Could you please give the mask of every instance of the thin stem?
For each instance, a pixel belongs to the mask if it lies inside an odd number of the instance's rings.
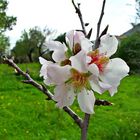
[[[97,33],[96,38],[100,37],[99,36],[101,24],[104,13],[104,11],[106,0],[104,0],[103,3],[101,12],[98,23],[97,24]]]
[[[87,140],[87,134],[89,122],[90,116],[90,114],[85,113],[85,115],[82,127],[81,132],[81,140]]]
[[[106,0],[103,0],[102,8],[101,12],[98,23],[97,24],[97,31],[95,43],[95,49],[99,47],[99,37],[101,24],[104,13],[105,6]]]
[[[78,15],[82,28],[84,34],[86,37],[87,32],[86,34],[85,24],[83,20],[82,14],[80,9],[80,5],[79,3],[77,7],[74,1],[75,0],[72,0],[72,3],[76,11],[76,12]]]

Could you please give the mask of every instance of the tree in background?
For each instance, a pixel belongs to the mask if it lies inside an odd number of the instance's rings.
[[[135,24],[139,24],[138,23],[140,19],[140,0],[135,0],[136,4],[136,13]]]
[[[9,40],[10,39],[3,34],[1,32],[0,35],[0,59],[3,55],[6,54],[8,50],[10,45]],[[0,60],[0,64],[1,62],[1,58]]]
[[[5,0],[0,0],[0,61],[1,63],[1,59],[2,55],[6,54],[7,50],[8,50],[10,45],[9,40],[9,38],[5,36],[4,32],[7,30],[12,30],[13,25],[17,24],[16,23],[16,17],[10,16],[7,15],[6,12],[8,4],[9,3]]]
[[[134,22],[131,23],[131,24],[134,28],[138,23],[139,25],[140,19],[140,0],[135,0],[135,6],[136,14],[134,18]]]
[[[127,37],[122,39],[121,41],[120,46],[116,55],[126,61],[127,63],[130,67],[131,73],[140,73],[140,33],[138,32],[135,33]]]
[[[7,29],[11,30],[14,24],[15,26],[16,23],[16,17],[10,16],[7,15],[6,12],[8,4],[9,3],[5,0],[0,0],[0,33],[6,31]]]
[[[15,47],[13,48],[12,53],[15,57],[16,61],[21,63],[24,62],[29,62],[38,61],[38,57],[43,55],[45,53],[42,50],[42,48],[47,36],[49,36],[52,32],[52,31],[46,28],[42,31],[41,30],[39,27],[35,27],[30,29],[29,30],[28,32],[24,30],[20,38],[16,43]]]

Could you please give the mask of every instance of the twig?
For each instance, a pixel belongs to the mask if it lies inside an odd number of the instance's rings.
[[[74,1],[75,0],[72,0],[72,3],[76,11],[76,13],[77,13],[80,20],[80,21],[82,28],[83,32],[85,35],[86,36],[87,32],[86,34],[85,24],[83,20],[82,14],[80,8],[80,2],[77,7]]]
[[[86,36],[86,38],[90,39],[92,32],[92,27]]]
[[[82,124],[83,120],[74,112],[72,112],[74,111],[69,108],[65,106],[64,108],[63,106],[63,110],[69,114],[74,120],[79,127],[82,128]]]
[[[101,24],[104,13],[104,11],[106,0],[104,0],[103,3],[101,12],[98,23],[97,24],[97,32],[96,39],[99,37],[100,29]]]
[[[26,73],[19,68],[13,61],[12,59],[4,58],[4,61],[9,65],[15,69],[16,69],[17,72],[27,79],[28,80],[24,80],[23,82],[34,86],[34,87],[38,89],[44,93],[49,99],[54,101],[55,102],[52,98],[53,96],[53,94],[52,94],[44,87],[32,79],[28,73]],[[80,128],[82,127],[82,119],[73,111],[68,107],[64,107],[63,110],[69,114]]]
[[[102,8],[101,12],[98,23],[97,24],[97,33],[95,43],[95,48],[98,48],[98,45],[97,45],[99,37],[101,24],[104,13],[104,11],[106,0],[103,0]]]
[[[103,105],[101,106],[110,106],[114,104],[110,102],[105,100],[96,99],[95,104],[95,105],[99,106]]]
[[[95,42],[95,46],[92,47],[94,47],[93,50],[97,49],[99,47],[100,43],[100,41],[101,37],[107,33],[109,25],[107,25],[100,35],[96,40]]]
[[[91,114],[86,114],[85,112],[85,115],[82,128],[81,131],[81,140],[86,140],[87,138],[87,132],[89,123],[90,115]]]

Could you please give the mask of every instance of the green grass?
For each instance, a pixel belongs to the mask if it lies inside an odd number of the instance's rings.
[[[0,140],[80,140],[80,130],[70,117],[62,110],[58,109],[52,101],[47,101],[45,96],[39,91],[30,85],[25,84],[20,81],[24,79],[20,76],[16,76],[14,73],[14,70],[6,65],[0,65]],[[97,98],[109,100],[115,104],[112,106],[95,106],[95,114],[91,116],[88,134],[88,140],[140,140],[140,75],[133,75],[123,79],[116,95],[111,98],[107,92],[103,95],[97,95],[96,94]],[[42,79],[39,76],[39,70],[40,68],[39,64],[23,64],[19,66],[25,70],[28,69],[32,77],[36,80],[41,83]],[[83,113],[81,113],[78,106],[76,102],[72,106],[73,110],[81,116],[83,116]]]

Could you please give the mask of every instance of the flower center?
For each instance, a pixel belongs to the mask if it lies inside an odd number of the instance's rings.
[[[71,69],[71,76],[72,74],[71,79],[71,83],[75,90],[76,91],[82,90],[83,88],[87,88],[85,89],[90,88],[90,85],[88,79],[90,75],[89,73],[81,73],[75,69]]]
[[[104,67],[106,66],[109,61],[109,58],[104,55],[106,54],[99,54],[99,50],[94,50],[96,51],[92,51],[88,53],[88,56],[92,57],[91,58],[91,62],[89,62],[89,65],[94,63],[95,64],[98,66],[100,72],[103,72]]]

